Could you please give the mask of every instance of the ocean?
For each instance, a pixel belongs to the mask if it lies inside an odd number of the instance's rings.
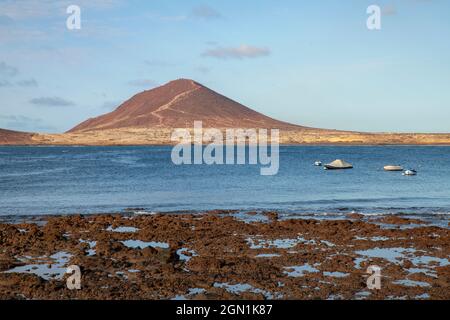
[[[174,165],[171,160],[171,147],[63,147],[0,147],[0,216],[63,214],[83,214],[124,212],[132,210],[142,213],[161,212],[204,211],[216,209],[257,210],[273,210],[290,214],[342,215],[353,211],[365,214],[397,214],[443,216],[450,214],[450,147],[442,146],[280,146],[279,173],[274,176],[260,176],[260,165]],[[355,166],[352,170],[327,171],[313,165],[315,161],[330,162],[338,158],[346,160]],[[385,172],[382,167],[389,164],[398,164],[418,170],[418,176],[404,176],[399,172]]]

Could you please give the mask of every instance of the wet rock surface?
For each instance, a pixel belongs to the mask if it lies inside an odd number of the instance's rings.
[[[430,225],[426,222],[397,217],[365,217],[353,214],[342,220],[282,219],[277,212],[244,214],[252,220],[242,219],[232,211],[216,211],[200,214],[108,215],[80,216],[58,216],[32,221],[10,222],[0,223],[0,299],[449,299],[450,264],[450,234],[448,228]],[[68,290],[66,280],[70,275],[64,271],[70,265],[78,265],[82,271],[81,290]],[[367,289],[367,268],[374,265],[381,267],[381,290]],[[400,228],[399,225],[414,225],[414,228]],[[392,228],[382,227],[388,223]]]

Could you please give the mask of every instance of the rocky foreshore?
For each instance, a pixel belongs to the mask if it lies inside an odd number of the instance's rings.
[[[393,216],[366,217],[356,214],[349,215],[339,220],[321,220],[309,218],[285,218],[274,212],[254,212],[215,211],[201,214],[184,214],[61,216],[0,223],[0,299],[413,299],[450,299],[450,264],[450,233],[448,227],[431,225],[424,221]],[[69,290],[65,284],[69,275],[66,269],[71,265],[79,266],[81,271],[81,290]],[[381,289],[367,288],[368,266],[381,267]]]

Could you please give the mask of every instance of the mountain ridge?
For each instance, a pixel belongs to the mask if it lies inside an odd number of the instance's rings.
[[[68,131],[70,133],[109,129],[130,128],[187,128],[192,127],[194,121],[202,121],[204,127],[223,128],[272,128],[298,130],[306,128],[301,126],[273,119],[245,106],[214,91],[199,83],[189,79],[178,79],[159,87],[136,94],[113,111],[103,115],[86,120]]]

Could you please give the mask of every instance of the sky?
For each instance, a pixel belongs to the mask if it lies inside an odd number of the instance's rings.
[[[64,132],[84,120],[111,111],[133,95],[179,78],[190,78],[255,110],[277,119],[312,127],[377,132],[450,132],[450,1],[446,0],[281,0],[217,0],[213,1],[171,0],[0,0],[0,128],[38,132]],[[78,5],[81,10],[81,30],[69,30],[66,26],[68,5]],[[381,7],[381,30],[369,30],[365,24],[369,16],[366,11],[371,4]]]

